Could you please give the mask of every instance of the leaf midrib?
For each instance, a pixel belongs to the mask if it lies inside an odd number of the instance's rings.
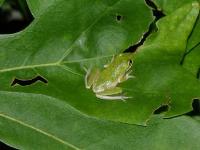
[[[56,136],[45,131],[41,129],[35,127],[22,121],[16,119],[12,117],[2,113],[0,113],[0,117],[2,117],[6,119],[17,123],[21,125],[29,128],[46,136],[47,136],[52,139],[60,143],[68,146],[76,150],[81,150],[81,149],[74,145],[61,139],[62,138],[56,137]]]
[[[57,67],[55,66],[61,67],[66,64],[75,63],[83,62],[100,59],[109,58],[113,56],[114,55],[106,55],[104,56],[96,57],[88,58],[77,60],[67,61],[63,61],[60,63],[57,62],[53,63],[47,63],[41,64],[29,65],[14,67],[4,69],[0,69],[0,73],[3,73],[17,70],[30,69],[36,68],[47,67]]]

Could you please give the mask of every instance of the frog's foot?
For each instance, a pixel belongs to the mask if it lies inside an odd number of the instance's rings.
[[[135,78],[135,76],[129,74],[133,73],[132,72],[132,70],[128,71],[122,78],[120,78],[118,82],[121,83],[131,78]]]
[[[132,70],[130,70],[126,73],[125,77],[127,81],[129,78],[135,78],[135,76],[129,74],[133,73],[132,72]]]
[[[128,97],[123,95],[118,95],[116,94],[120,94],[122,93],[122,89],[119,87],[115,87],[111,89],[107,89],[101,92],[96,93],[96,97],[101,99],[110,100],[121,100],[126,101],[124,100],[132,97]]]
[[[131,75],[126,75],[125,78],[127,80],[131,78],[135,78],[135,76]]]

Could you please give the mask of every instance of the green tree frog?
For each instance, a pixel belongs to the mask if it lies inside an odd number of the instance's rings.
[[[132,65],[133,53],[121,53],[121,54],[114,56],[110,63],[104,66],[103,70],[101,70],[97,68],[92,68],[88,70],[86,70],[87,72],[85,78],[85,85],[88,89],[92,88],[93,92],[95,93],[97,98],[108,100],[124,100],[131,97],[129,97],[122,95],[122,88],[121,88],[117,86],[118,84],[127,80],[134,77],[130,75],[132,71],[131,69]]]

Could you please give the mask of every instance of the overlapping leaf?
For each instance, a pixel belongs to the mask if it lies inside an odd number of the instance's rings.
[[[185,56],[183,60],[182,61],[183,66],[192,73],[195,77],[199,75],[198,74],[200,66],[200,45],[199,47],[200,41],[200,17],[198,17],[196,23],[192,32],[188,40],[187,45]],[[169,0],[164,1],[160,0],[155,0],[155,1],[160,9],[166,14],[170,14],[171,13],[178,8],[184,5],[185,4],[190,3],[194,0],[180,0],[182,1],[176,0],[173,1]],[[199,0],[198,2],[200,2]]]
[[[135,66],[136,68],[136,78],[137,76],[141,79],[134,84],[142,85],[141,91],[147,92],[150,95],[155,95],[151,98],[145,98],[147,102],[150,99],[155,102],[161,99],[166,100],[169,105],[170,109],[167,113],[167,116],[172,116],[186,112],[191,109],[191,103],[194,98],[200,98],[200,87],[199,80],[194,76],[186,69],[181,65],[181,60],[184,55],[187,43],[188,35],[189,37],[192,27],[196,20],[197,15],[199,11],[199,7],[198,3],[190,3],[183,6],[167,17],[160,20],[157,24],[158,28],[158,32],[152,35],[141,48],[137,52],[135,60],[136,62]]]
[[[128,150],[137,149],[164,150],[173,149],[171,150],[182,149],[199,149],[200,135],[199,116],[195,119],[185,116],[177,118],[164,120],[159,117],[152,118],[147,127],[106,121],[102,121],[90,118],[75,110],[65,103],[51,97],[35,94],[31,94],[11,92],[0,92],[0,95],[7,99],[0,99],[1,110],[5,113],[0,115],[0,129],[1,140],[19,149],[68,149],[84,149],[91,150],[95,149],[99,150],[103,149],[108,150],[124,149]],[[30,107],[27,109],[27,104]]]
[[[177,11],[173,10],[170,15],[158,21],[158,31],[149,38],[142,47],[138,49],[134,59],[134,71],[135,79],[124,82],[123,86],[128,95],[133,96],[126,103],[119,101],[105,101],[97,99],[91,91],[85,89],[83,66],[94,64],[101,66],[111,59],[113,54],[121,52],[129,46],[137,42],[152,20],[151,12],[142,0],[109,1],[71,0],[67,1],[63,0],[29,0],[29,5],[34,15],[35,19],[29,27],[20,33],[0,37],[0,113],[0,140],[19,149],[138,149],[181,149],[199,149],[199,116],[194,119],[185,116],[163,121],[160,117],[152,119],[147,127],[120,123],[116,121],[140,124],[144,124],[154,110],[163,103],[169,104],[171,110],[169,115],[174,116],[189,111],[192,99],[199,96],[199,81],[186,69],[179,64],[185,50],[186,42],[198,13],[197,3],[186,5]],[[23,87],[18,85],[11,87],[13,78],[24,79],[30,79],[39,75],[48,80],[48,84],[37,82],[31,85]],[[102,120],[107,118],[113,121]],[[122,16],[118,21],[117,16]],[[177,43],[175,39],[180,39]]]
[[[93,93],[85,88],[84,81],[85,72],[83,68],[92,64],[96,64],[102,66],[111,59],[113,54],[121,52],[134,43],[139,41],[143,33],[147,30],[150,23],[153,19],[151,14],[151,10],[146,6],[143,0],[135,1],[128,0],[124,1],[117,0],[109,1],[71,0],[69,1],[61,0],[59,1],[51,1],[46,5],[47,1],[29,1],[34,14],[35,19],[30,26],[21,32],[11,35],[1,36],[0,45],[0,78],[1,82],[0,87],[0,91],[15,91],[27,93],[34,93],[41,94],[53,97],[65,102],[74,107],[83,113],[102,118],[125,122],[139,123],[145,119],[147,114],[138,121],[128,117],[131,111],[132,116],[138,113],[130,107],[132,104],[114,101],[110,102],[97,99]],[[23,87],[18,85],[10,86],[14,78],[25,80],[29,80],[39,75],[48,80],[48,84],[37,82],[29,86]],[[41,6],[36,11],[37,3]]]
[[[142,1],[96,1],[92,2],[86,1],[52,1],[52,4],[43,8],[40,2],[42,8],[34,11],[36,15],[33,23],[25,30],[15,35],[3,36],[0,41],[1,47],[1,71],[1,91],[14,91],[47,95],[61,100],[74,107],[83,113],[100,118],[129,123],[144,124],[155,109],[164,103],[170,103],[171,111],[172,115],[177,115],[189,111],[192,98],[199,96],[199,87],[197,81],[191,76],[186,73],[181,77],[184,71],[178,64],[180,57],[183,53],[186,44],[186,40],[189,35],[198,14],[197,4],[193,5],[189,4],[177,11],[161,20],[160,28],[158,33],[154,35],[159,37],[157,41],[151,41],[139,49],[136,55],[135,67],[134,72],[136,79],[125,82],[124,89],[132,98],[125,103],[121,101],[105,101],[97,99],[91,91],[85,89],[84,80],[84,66],[88,67],[92,64],[103,66],[116,51],[122,51],[134,42],[138,40],[149,24],[151,17],[150,11]],[[42,76],[49,81],[47,85],[39,83],[25,87],[18,86],[10,87],[11,82],[14,77],[21,79],[29,79],[38,75]],[[171,42],[181,36],[181,41],[170,47]],[[174,27],[169,33],[166,26]],[[181,87],[187,84],[189,85],[184,89]],[[116,16],[122,16],[119,21]],[[190,92],[186,89],[192,89]],[[33,2],[30,4],[38,4]],[[179,20],[176,16],[180,16]],[[184,95],[184,99],[180,98]],[[168,35],[171,38],[167,39]],[[180,86],[173,86],[175,84]]]
[[[133,97],[125,103],[121,101],[104,101],[97,99],[93,93],[85,89],[84,84],[84,74],[83,67],[91,64],[102,65],[107,61],[106,57],[110,58],[116,51],[122,50],[129,46],[132,42],[137,41],[148,25],[151,18],[149,9],[144,5],[143,1],[133,1],[97,1],[93,2],[63,1],[55,1],[45,7],[41,3],[35,2],[31,2],[32,6],[37,6],[38,4],[42,7],[37,10],[33,8],[36,20],[24,31],[14,35],[2,36],[1,41],[1,71],[1,91],[14,91],[47,95],[63,101],[71,105],[83,113],[101,118],[117,121],[131,123],[143,124],[157,107],[163,103],[168,103],[171,109],[169,113],[176,115],[189,111],[191,106],[190,104],[192,99],[199,96],[199,82],[182,68],[179,64],[180,59],[183,54],[186,44],[187,39],[192,29],[198,13],[198,4],[196,3],[186,5],[160,21],[158,27],[158,32],[151,37],[136,53],[134,74],[137,78],[124,84],[124,91]],[[24,79],[32,78],[38,75],[42,76],[48,80],[48,85],[37,83],[27,87],[16,86],[11,88],[10,85],[13,77]],[[115,18],[119,15],[121,16],[121,21]],[[178,43],[175,39],[179,39]],[[146,17],[144,20],[143,15]]]

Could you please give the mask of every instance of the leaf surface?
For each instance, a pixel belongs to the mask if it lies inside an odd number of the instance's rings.
[[[169,119],[162,119],[163,117],[180,115],[191,110],[191,100],[200,96],[200,84],[193,72],[198,68],[199,58],[198,47],[192,50],[191,57],[188,53],[183,66],[179,64],[188,47],[193,47],[198,40],[194,34],[198,33],[195,22],[199,12],[199,7],[197,3],[184,3],[173,9],[163,18],[157,22],[158,31],[153,33],[135,53],[133,71],[135,78],[127,81],[121,85],[125,93],[133,97],[125,102],[119,101],[107,101],[97,99],[92,91],[85,88],[84,81],[85,72],[83,68],[93,65],[100,67],[109,62],[114,54],[118,54],[139,41],[153,19],[150,9],[145,5],[143,0],[104,0],[100,1],[82,0],[29,0],[28,2],[35,19],[26,29],[16,34],[0,36],[0,136],[0,140],[19,149],[110,149],[153,149],[199,149],[199,117],[193,118],[185,116]],[[165,116],[157,116],[151,117],[154,110],[163,104],[168,105],[170,110]],[[16,84],[17,79],[22,82],[31,83],[27,87]],[[144,125],[151,118],[147,127],[135,125],[139,124]],[[188,38],[192,30],[193,31],[189,39]]]
[[[160,116],[154,116],[149,123],[147,127],[99,120],[86,116],[76,110],[64,102],[63,102],[51,97],[36,94],[32,94],[13,92],[0,92],[0,96],[7,99],[0,99],[0,106],[2,106],[0,117],[0,129],[1,140],[6,143],[19,149],[81,149],[91,150],[95,149],[99,150],[104,149],[109,150],[124,149],[128,150],[135,149],[142,149],[159,150],[161,149],[166,150],[170,149],[174,150],[179,149],[199,149],[200,135],[199,117],[193,118],[186,116],[170,119],[164,119]]]
[[[198,77],[198,71],[200,67],[200,47],[199,49],[200,41],[200,17],[198,17],[192,32],[188,40],[186,49],[185,54],[185,56],[182,61],[184,67],[190,71],[195,77]],[[190,3],[194,0],[180,0],[182,1],[176,0],[172,0],[174,1],[168,0],[164,1],[160,0],[155,0],[155,1],[159,8],[160,9],[167,15],[171,13],[178,8],[179,8],[185,4]],[[200,2],[199,0],[197,1]]]
[[[146,113],[144,117],[138,116],[139,120],[127,117],[130,113],[135,114],[137,113],[131,108],[133,104],[116,101],[109,102],[97,99],[92,91],[85,88],[84,81],[84,77],[86,73],[83,68],[95,65],[102,67],[105,63],[109,62],[114,54],[119,53],[133,44],[139,41],[143,33],[147,30],[150,23],[153,19],[151,11],[142,0],[133,1],[129,0],[123,1],[119,0],[103,1],[77,0],[71,0],[67,1],[63,0],[55,1],[28,1],[36,19],[24,30],[16,34],[3,36],[0,37],[0,58],[0,79],[1,83],[0,88],[1,91],[14,91],[26,93],[35,93],[53,97],[74,107],[83,113],[101,118],[124,122],[138,123],[146,121]],[[26,87],[20,85],[10,86],[14,78],[21,80],[31,80],[37,76],[40,76],[49,82],[45,84],[39,81]],[[122,19],[117,19],[119,15]]]
[[[137,51],[135,61],[136,78],[140,79],[131,84],[140,86],[143,92],[150,93],[145,95],[150,95],[153,97],[144,97],[147,101],[152,100],[150,103],[157,103],[161,99],[166,102],[163,104],[168,104],[170,108],[165,117],[170,117],[175,115],[182,114],[191,110],[191,103],[194,98],[200,98],[200,87],[199,80],[194,76],[186,69],[181,65],[181,61],[184,56],[185,50],[187,46],[187,41],[189,36],[191,32],[199,12],[199,4],[196,2],[192,3],[189,3],[181,7],[166,17],[158,21],[157,25],[158,29],[156,33],[151,35],[150,37],[141,48]],[[134,87],[138,90],[140,88]]]
[[[149,38],[142,47],[138,49],[135,60],[134,73],[136,79],[123,83],[124,91],[129,96],[133,96],[125,103],[122,101],[107,101],[97,99],[92,91],[85,88],[84,81],[85,72],[83,68],[92,65],[101,66],[110,60],[113,54],[123,51],[126,47],[130,46],[132,42],[137,41],[145,30],[151,20],[151,13],[148,7],[141,1],[85,1],[78,1],[52,1],[52,5],[44,8],[42,6],[47,2],[43,0],[40,4],[42,8],[34,9],[33,4],[38,5],[38,1],[32,2],[30,1],[36,16],[34,22],[25,30],[17,34],[2,36],[0,41],[1,47],[1,55],[0,66],[1,91],[15,91],[19,92],[40,94],[50,96],[65,102],[85,114],[99,118],[128,123],[145,124],[155,109],[161,105],[166,104],[170,106],[169,116],[179,115],[191,110],[191,100],[199,96],[199,81],[189,74],[178,64],[186,46],[187,39],[192,29],[200,8],[197,3],[190,3],[181,8],[158,22],[158,31]],[[13,78],[28,80],[39,75],[49,82],[46,84],[38,82],[29,86],[23,87],[19,85],[11,86]],[[115,17],[121,15],[121,21]],[[179,42],[174,42],[180,37]],[[189,85],[183,89],[184,85]],[[180,76],[184,73],[184,76]]]

